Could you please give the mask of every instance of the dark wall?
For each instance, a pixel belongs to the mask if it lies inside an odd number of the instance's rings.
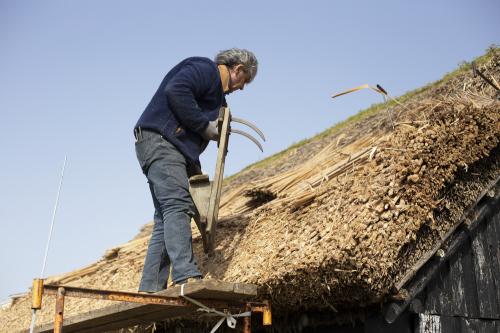
[[[437,314],[447,316],[458,316],[473,319],[500,319],[500,208],[497,203],[495,214],[481,223],[468,238],[459,250],[445,263],[441,267],[437,275],[427,286],[422,294],[418,296],[423,305],[423,312],[430,314]]]
[[[378,333],[382,332],[387,333],[413,333],[416,315],[408,312],[403,313],[393,324],[387,324],[379,312],[373,312],[362,320],[355,320],[343,324],[339,324],[337,314],[333,313],[308,313],[296,314],[281,318],[273,318],[273,323],[272,327],[266,328],[259,328],[259,322],[254,322],[252,326],[253,328],[252,333],[274,332],[278,333]]]

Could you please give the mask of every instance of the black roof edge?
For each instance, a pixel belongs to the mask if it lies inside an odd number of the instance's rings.
[[[500,177],[491,183],[488,187],[478,198],[475,204],[463,218],[461,223],[448,239],[443,240],[439,250],[432,256],[426,262],[404,286],[405,294],[404,299],[387,303],[382,310],[385,321],[390,324],[394,322],[404,312],[408,306],[414,306],[418,307],[418,302],[412,302],[415,298],[428,284],[439,270],[441,266],[456,253],[468,238],[472,232],[492,214],[500,201]],[[446,243],[445,247],[442,246]]]

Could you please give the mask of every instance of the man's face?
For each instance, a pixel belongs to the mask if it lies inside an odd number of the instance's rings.
[[[229,69],[230,78],[230,82],[228,94],[233,92],[237,90],[243,90],[245,85],[247,84],[249,79],[248,75],[245,71],[243,65],[239,64]]]

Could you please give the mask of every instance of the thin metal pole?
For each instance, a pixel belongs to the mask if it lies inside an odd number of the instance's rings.
[[[45,270],[48,253],[52,235],[55,219],[57,211],[60,194],[63,181],[64,173],[67,160],[67,156],[65,156],[59,184],[57,193],[56,200],[53,211],[49,233],[44,256],[40,278],[43,278]],[[32,309],[32,318],[30,328],[30,333],[34,333],[34,329],[36,320],[36,309]]]
[[[30,328],[30,333],[33,333],[34,331],[35,324],[36,320],[36,309],[32,309],[32,316]]]
[[[60,194],[61,189],[63,181],[64,173],[67,159],[66,155],[64,161],[61,176],[57,193],[56,200],[53,211],[50,228],[44,256],[42,268],[41,272],[40,277],[43,278],[46,265],[47,258],[50,244],[54,225],[56,215],[57,211]]]

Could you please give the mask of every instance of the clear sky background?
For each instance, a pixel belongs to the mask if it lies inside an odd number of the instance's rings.
[[[153,207],[147,185],[136,161],[132,128],[168,70],[187,56],[206,56],[212,58],[219,50],[234,47],[251,49],[259,59],[259,71],[255,81],[244,90],[227,97],[234,115],[256,122],[267,135],[264,155],[244,138],[232,135],[226,165],[226,175],[236,173],[247,165],[286,148],[295,142],[316,134],[381,99],[371,91],[363,91],[332,100],[331,94],[365,83],[380,84],[395,96],[440,78],[463,61],[469,61],[483,53],[489,45],[500,42],[500,0],[386,1],[156,1],[93,0],[79,1],[0,1],[0,151],[2,155],[0,167],[0,299],[28,289],[32,279],[40,275],[44,250],[64,156],[69,157],[45,276],[68,272],[98,260],[107,249],[130,240],[144,224],[152,219]],[[213,174],[216,151],[212,146],[202,158],[203,170]]]

